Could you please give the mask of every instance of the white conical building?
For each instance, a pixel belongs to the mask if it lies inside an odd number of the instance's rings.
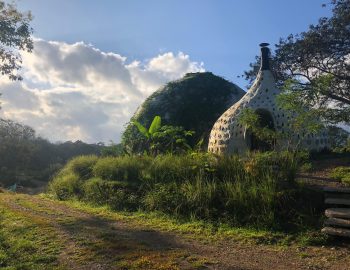
[[[288,121],[290,117],[276,104],[276,96],[281,92],[276,86],[275,80],[270,68],[269,59],[269,48],[267,43],[261,43],[261,66],[255,81],[251,88],[248,91],[238,102],[234,104],[217,120],[212,129],[209,140],[208,151],[218,154],[244,153],[250,150],[269,150],[269,145],[261,141],[244,126],[241,125],[238,120],[240,114],[245,108],[249,108],[255,111],[263,122],[264,126],[283,133],[289,131]],[[327,147],[329,141],[326,133],[323,131],[318,134],[299,134],[295,133],[291,135],[296,142],[303,138],[301,143],[302,147],[310,150],[319,151]],[[287,140],[281,140],[276,142],[279,148],[287,147]]]

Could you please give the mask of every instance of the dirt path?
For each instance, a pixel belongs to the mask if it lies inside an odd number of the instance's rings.
[[[103,217],[86,212],[64,204],[35,196],[0,194],[0,208],[4,207],[39,226],[51,229],[55,236],[58,245],[62,246],[57,263],[68,269],[167,269],[240,269],[244,270],[265,269],[350,269],[350,246],[336,247],[313,247],[299,248],[294,246],[286,248],[282,248],[275,245],[260,245],[229,239],[214,241],[197,240],[186,233],[160,231],[156,229],[141,225],[131,225],[123,221],[112,218]]]

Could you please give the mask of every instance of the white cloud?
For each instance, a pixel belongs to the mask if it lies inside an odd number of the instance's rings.
[[[23,74],[24,80],[20,82],[11,82],[3,77],[0,81],[2,108],[0,112],[1,117],[18,121],[31,126],[36,129],[39,134],[54,141],[75,140],[79,139],[90,142],[114,140],[119,141],[124,126],[136,109],[146,97],[166,82],[182,77],[186,72],[193,72],[204,71],[203,63],[194,62],[185,54],[181,52],[177,54],[170,52],[164,53],[146,61],[135,61],[129,64],[126,58],[116,53],[107,53],[82,42],[71,44],[60,42],[35,39],[35,52],[23,54]]]

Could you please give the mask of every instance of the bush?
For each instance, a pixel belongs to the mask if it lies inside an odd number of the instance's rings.
[[[99,178],[92,178],[85,182],[83,186],[84,192],[84,200],[95,204],[100,205],[108,204],[112,209],[119,210],[136,210],[139,204],[139,197],[136,190],[129,189],[125,183],[121,182],[114,181],[112,182],[103,180]]]
[[[93,176],[92,171],[94,166],[98,159],[98,157],[94,155],[88,155],[86,156],[79,156],[74,158],[68,162],[66,167],[64,169],[72,173],[77,175],[80,179],[85,180],[89,179]]]
[[[53,193],[57,198],[61,200],[65,200],[71,198],[75,196],[81,197],[82,195],[81,183],[82,181],[80,180],[78,175],[71,172],[62,171],[60,174],[55,177],[53,181],[51,181],[48,187],[49,192]]]
[[[126,156],[122,157],[110,157],[100,158],[94,166],[93,169],[93,175],[96,177],[100,177],[105,180],[109,180],[124,181],[130,183],[141,183],[141,175],[144,168],[150,162],[148,157]]]
[[[337,180],[339,180],[343,183],[347,185],[350,185],[350,167],[336,167],[338,168],[334,168],[331,173],[331,177]]]
[[[143,208],[149,210],[154,211],[152,210],[161,211],[170,214],[179,215],[179,209],[181,207],[183,200],[183,195],[179,192],[179,184],[173,182],[166,185],[158,183],[153,186],[153,188],[148,191],[145,195],[143,201]]]
[[[301,196],[294,179],[297,168],[305,158],[304,155],[293,155],[289,153],[279,153],[273,152],[252,154],[244,158],[236,156],[219,157],[206,153],[194,153],[181,156],[175,155],[160,155],[153,158],[146,156],[131,156],[98,158],[94,157],[80,157],[72,160],[66,165],[50,184],[50,191],[60,199],[78,198],[78,199],[101,205],[105,204],[114,209],[133,211],[139,209],[150,211],[158,211],[186,218],[194,218],[234,224],[274,228],[280,227],[288,223],[299,222],[305,219],[300,213],[302,208],[307,212],[313,208],[309,205],[296,202]],[[296,203],[300,209],[293,211]]]
[[[188,155],[183,156],[169,155],[159,155],[154,158],[147,169],[144,172],[144,179],[147,184],[163,183],[181,182],[190,177],[195,176],[194,172],[196,168],[195,164],[195,160]]]

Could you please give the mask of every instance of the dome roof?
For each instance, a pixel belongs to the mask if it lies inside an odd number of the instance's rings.
[[[187,130],[191,130],[195,131],[191,144],[196,144],[201,138],[205,139],[204,144],[207,145],[210,131],[217,118],[234,103],[241,99],[246,92],[236,85],[224,79],[209,72],[202,72],[200,73],[188,73],[182,79],[170,82],[165,85],[148,97],[140,107],[132,118],[132,120],[136,120],[144,125],[149,126],[155,116],[158,115],[162,117],[162,124],[168,125],[181,126]],[[136,140],[137,130],[133,136],[134,125],[128,125],[125,132],[133,135],[129,136],[124,136],[124,138],[128,137],[128,141],[123,143],[130,145]]]

